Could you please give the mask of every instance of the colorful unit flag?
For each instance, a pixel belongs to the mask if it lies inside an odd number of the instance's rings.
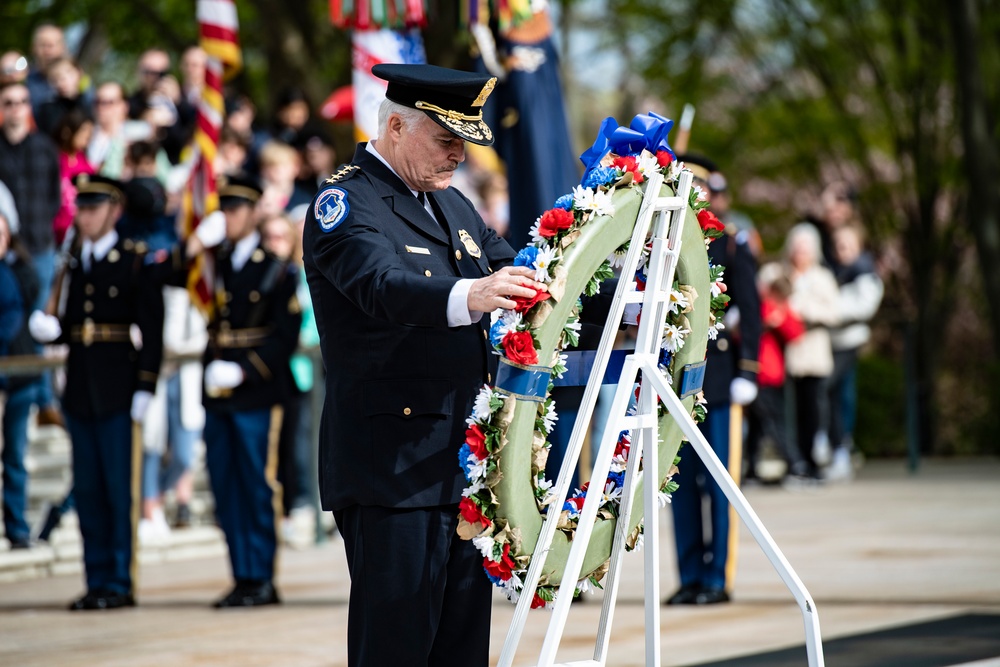
[[[428,15],[426,0],[330,0],[330,18],[334,26],[344,29],[373,30],[385,28],[397,29],[426,27],[429,20],[441,18]],[[461,25],[488,24],[492,16],[496,18],[499,29],[503,31],[528,19],[534,14],[547,8],[548,0],[464,0],[459,5]]]
[[[420,32],[416,29],[403,32],[384,29],[380,30],[355,30],[352,36],[353,54],[352,59],[353,63],[352,82],[353,86],[355,134],[359,142],[366,141],[377,136],[377,118],[378,108],[384,99],[387,82],[372,75],[371,70],[374,65],[383,63],[406,64],[419,64],[427,62]]]
[[[214,165],[219,137],[225,114],[222,84],[236,74],[243,65],[238,37],[238,20],[234,0],[197,0],[197,18],[199,23],[200,45],[207,55],[205,83],[197,111],[196,126],[191,155],[187,159],[191,169],[183,199],[183,238],[187,237],[208,214],[218,209],[219,203],[215,180]],[[212,306],[211,258],[204,253],[195,259],[193,270],[189,273],[188,286],[193,303],[208,315]]]

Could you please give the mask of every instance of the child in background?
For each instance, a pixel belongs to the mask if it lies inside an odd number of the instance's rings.
[[[62,116],[54,128],[54,138],[59,151],[59,158],[61,185],[61,206],[53,221],[53,230],[57,246],[62,244],[68,230],[72,225],[76,214],[76,189],[73,184],[73,179],[81,173],[94,174],[95,171],[86,157],[86,150],[93,132],[93,122],[81,109],[73,109]]]
[[[759,460],[761,443],[766,436],[773,441],[779,455],[786,461],[788,471],[800,475],[803,464],[795,448],[789,446],[785,425],[786,418],[784,389],[785,381],[784,349],[786,344],[802,335],[806,329],[803,322],[790,307],[788,299],[792,291],[792,283],[780,264],[771,263],[762,267],[758,274],[758,288],[761,295],[761,317],[763,328],[760,341],[758,382],[759,393],[748,414],[749,427],[746,442],[745,459],[749,467],[743,480],[757,480],[756,464]]]

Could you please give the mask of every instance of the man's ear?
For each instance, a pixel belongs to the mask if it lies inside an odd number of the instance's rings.
[[[394,140],[400,137],[405,126],[403,119],[400,115],[395,113],[390,115],[387,121],[387,133],[392,136]]]

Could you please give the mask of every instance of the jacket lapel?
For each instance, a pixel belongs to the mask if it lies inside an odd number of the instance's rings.
[[[352,162],[362,168],[362,172],[372,176],[371,180],[377,192],[398,217],[409,225],[442,244],[448,245],[448,236],[444,230],[423,207],[402,180],[389,169],[377,158],[365,150],[365,144],[359,144]]]

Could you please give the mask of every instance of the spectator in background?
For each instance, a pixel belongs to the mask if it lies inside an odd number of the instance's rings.
[[[269,131],[255,128],[256,108],[251,100],[246,95],[237,95],[226,100],[226,115],[224,128],[236,133],[246,146],[247,154],[244,164],[245,171],[252,175],[259,176],[259,164],[258,157],[261,147],[272,139]]]
[[[65,113],[53,130],[53,136],[59,152],[62,200],[60,208],[53,222],[53,228],[56,245],[61,246],[68,230],[72,226],[77,210],[75,201],[76,191],[73,185],[73,179],[80,173],[94,174],[95,170],[87,159],[85,151],[91,139],[93,131],[93,123],[85,112],[80,108],[73,108]]]
[[[198,46],[191,46],[183,52],[180,63],[181,77],[181,96],[188,104],[196,108],[200,102],[205,80],[207,57],[205,51]]]
[[[35,118],[39,130],[57,139],[55,132],[63,117],[71,111],[77,111],[89,118],[91,114],[92,102],[92,95],[84,93],[82,86],[82,72],[74,61],[68,58],[58,58],[50,64],[47,71],[49,80],[55,92],[55,96],[40,106]]]
[[[55,253],[53,223],[61,201],[60,169],[58,153],[50,138],[31,128],[30,94],[27,86],[21,83],[12,83],[0,88],[0,108],[5,113],[0,128],[0,178],[10,190],[20,217],[19,236],[31,258],[39,283],[38,295],[32,309],[44,310],[48,302],[55,270]],[[52,394],[50,374],[46,374],[36,400],[40,408],[38,419],[39,425],[64,424]]]
[[[163,185],[157,177],[158,166],[157,161],[160,150],[156,144],[149,141],[136,141],[128,146],[124,175],[129,179],[126,184],[126,212],[118,226],[119,232],[123,237],[145,242],[151,251],[169,248],[178,241],[173,218],[167,212],[167,194]]]
[[[799,223],[789,231],[785,246],[785,260],[792,287],[789,303],[806,326],[806,333],[786,345],[786,369],[793,382],[796,411],[796,441],[804,465],[801,470],[792,470],[796,476],[811,480],[819,480],[819,465],[812,452],[825,408],[825,383],[833,371],[833,359],[829,329],[839,323],[839,297],[836,280],[831,272],[822,265],[822,251],[820,235],[811,223]]]
[[[275,116],[275,121],[272,134],[275,140],[291,145],[296,144],[300,132],[310,123],[311,115],[311,106],[305,93],[301,88],[289,87],[282,91],[277,101]]]
[[[30,547],[30,527],[26,520],[28,471],[25,466],[25,457],[28,445],[27,425],[31,408],[38,394],[40,376],[13,376],[6,378],[0,376],[0,389],[6,390],[6,401],[3,407],[2,439],[2,457],[3,517],[5,533],[12,549],[21,549]],[[0,210],[0,274],[5,275],[0,281],[0,334],[0,347],[7,346],[0,355],[29,355],[35,353],[35,345],[28,330],[27,323],[39,289],[38,279],[32,266],[30,257],[21,244],[14,228]],[[16,305],[20,304],[20,323],[11,335]]]
[[[48,78],[48,69],[51,63],[60,58],[70,57],[65,42],[63,30],[59,27],[50,23],[44,23],[36,27],[32,40],[32,66],[25,81],[31,95],[33,113],[37,113],[41,106],[55,97],[56,93]]]
[[[155,137],[161,144],[172,164],[177,164],[182,150],[192,138],[197,109],[182,97],[180,85],[170,72],[171,64],[169,53],[155,47],[143,53],[138,60],[138,73],[139,87],[129,99],[129,116],[134,119],[143,119],[155,128]]]
[[[153,141],[154,129],[147,121],[128,119],[128,106],[121,83],[107,82],[98,86],[95,98],[95,129],[87,151],[88,160],[101,174],[110,178],[120,179],[129,177],[125,170],[127,150],[131,143],[139,141]],[[165,184],[171,168],[170,160],[161,148],[156,155],[156,177]]]
[[[248,139],[227,125],[222,128],[217,149],[215,165],[215,174],[220,175],[236,175],[244,172],[244,168],[247,162],[249,147]]]
[[[142,517],[138,526],[138,537],[142,543],[156,542],[168,536],[170,531],[164,512],[164,495],[173,489],[177,505],[173,526],[181,528],[190,526],[192,519],[190,505],[194,489],[192,466],[194,461],[195,446],[201,435],[205,417],[202,405],[201,366],[198,360],[176,361],[177,355],[202,354],[208,343],[207,323],[203,315],[192,304],[186,288],[167,286],[164,290],[164,357],[155,394],[143,425]]]
[[[789,298],[792,292],[792,284],[780,263],[771,263],[762,267],[758,273],[758,289],[761,295],[761,313],[762,331],[760,343],[758,382],[760,392],[748,412],[748,431],[746,440],[745,457],[747,472],[744,479],[748,481],[757,479],[756,465],[759,459],[762,440],[766,437],[772,440],[779,456],[786,462],[786,472],[801,469],[801,459],[795,448],[791,447],[786,433],[785,386],[785,347],[804,333],[805,329],[801,320],[789,305]]]
[[[710,174],[707,183],[712,198],[712,210],[726,226],[733,226],[742,233],[754,257],[759,258],[763,251],[763,244],[759,233],[750,217],[741,211],[732,208],[732,201],[726,177],[720,172],[716,171]]]
[[[322,183],[333,174],[337,157],[332,139],[327,132],[321,129],[309,129],[299,134],[295,148],[299,151],[300,159],[300,168],[295,183],[297,189],[311,199],[318,191]]]
[[[290,362],[294,384],[283,405],[283,418],[278,450],[278,480],[283,490],[282,494],[284,514],[283,534],[286,542],[296,544],[309,543],[309,539],[302,539],[304,532],[313,528],[315,519],[310,503],[309,485],[310,477],[309,473],[311,422],[311,393],[313,389],[313,365],[308,355],[294,353]],[[297,269],[300,279],[297,294],[302,311],[302,324],[298,342],[303,346],[317,346],[319,339],[309,293],[302,266],[301,224],[295,224],[287,216],[276,216],[265,221],[261,227],[262,245],[276,256]]]
[[[0,55],[0,86],[10,83],[19,82],[24,82],[28,75],[28,63],[26,58],[20,53],[16,51],[8,51]]]
[[[850,479],[853,475],[851,457],[857,402],[856,373],[860,349],[869,341],[871,334],[869,323],[879,308],[884,290],[882,282],[876,272],[874,259],[870,253],[864,250],[864,234],[862,228],[851,222],[835,229],[832,237],[835,263],[834,273],[839,287],[839,302],[840,325],[830,331],[834,365],[828,388],[829,409],[829,437],[833,453],[831,465],[826,472],[827,479]]]
[[[835,181],[827,186],[821,194],[820,203],[821,212],[819,218],[815,223],[820,233],[822,248],[822,259],[831,270],[837,266],[837,262],[833,238],[837,229],[849,224],[860,224],[857,215],[857,192],[852,185],[844,181]]]
[[[0,179],[0,216],[3,216],[7,221],[12,233],[16,234],[20,228],[20,224],[19,217],[12,193],[8,187]]]
[[[264,145],[260,153],[260,171],[264,192],[259,205],[263,215],[270,217],[304,204],[308,205],[311,199],[308,193],[301,190],[296,183],[296,178],[299,172],[300,160],[298,152],[288,144],[276,141],[271,141]]]

